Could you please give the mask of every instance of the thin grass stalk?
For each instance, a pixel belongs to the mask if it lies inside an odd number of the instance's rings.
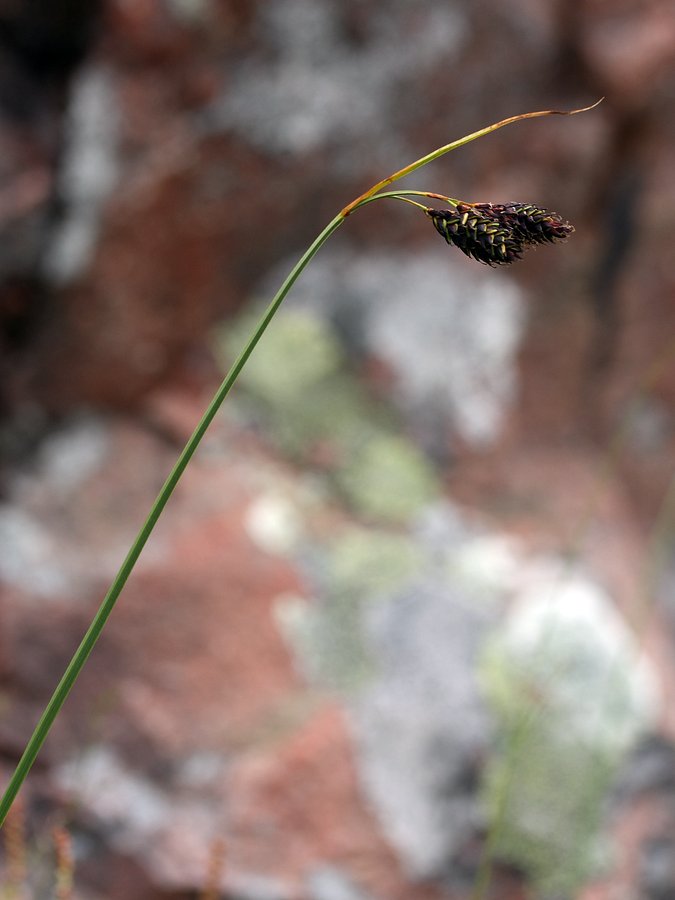
[[[27,874],[27,849],[25,808],[23,802],[18,802],[12,810],[12,814],[7,820],[3,842],[5,854],[5,884],[2,893],[3,900],[19,900],[25,893],[25,885]]]
[[[220,886],[225,868],[226,858],[226,844],[224,838],[218,838],[211,844],[206,875],[204,885],[198,900],[218,900],[222,893]]]
[[[53,836],[56,857],[55,876],[55,887],[54,894],[55,900],[73,900],[74,894],[74,859],[71,834],[64,828],[60,827],[54,829]]]

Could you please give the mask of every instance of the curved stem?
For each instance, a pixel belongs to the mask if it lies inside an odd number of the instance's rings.
[[[549,110],[532,112],[510,117],[472,133],[443,146],[420,158],[374,185],[341,211],[341,215],[347,218],[357,207],[389,185],[447,153],[505,126],[526,119],[554,115],[573,115],[590,110],[603,101],[599,100],[595,104],[584,108],[569,111]]]
[[[339,214],[329,223],[296,263],[260,319],[245,346],[231,367],[185,446],[159,493],[150,511],[80,644],[65,671],[33,733],[0,802],[0,827],[3,822],[22,784],[29,772],[54,721],[100,635],[111,612],[162,512],[189,462],[242,369],[295,281],[319,249],[345,220]]]
[[[364,206],[376,200],[385,199],[395,199],[406,200],[408,195],[415,196],[419,196],[443,201],[455,207],[461,201],[446,196],[431,192],[414,190],[396,190],[398,191],[384,192],[375,194],[360,201],[358,207]],[[406,201],[424,210],[428,207],[410,200]]]
[[[375,200],[386,199],[393,199],[408,203],[420,209],[424,210],[428,209],[424,205],[408,198],[399,193],[393,192],[374,196],[363,201],[361,205],[364,205]]]

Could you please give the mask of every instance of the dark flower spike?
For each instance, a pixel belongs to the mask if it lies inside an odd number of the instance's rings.
[[[522,240],[516,236],[510,223],[503,223],[495,216],[464,203],[458,203],[455,208],[440,210],[425,207],[425,213],[432,221],[436,229],[448,243],[457,247],[466,255],[490,266],[510,264],[521,257],[524,248]]]
[[[523,252],[531,246],[551,242],[564,241],[575,229],[557,214],[530,204],[511,203],[503,204],[477,203],[473,204],[457,201],[452,209],[424,208],[425,213],[432,221],[437,231],[451,244],[457,247],[468,256],[490,266],[507,265],[522,257]]]
[[[524,243],[536,244],[553,243],[563,241],[576,230],[558,214],[530,204],[512,202],[500,205],[485,203],[471,204],[474,208],[496,216],[501,222],[510,224],[514,232]]]

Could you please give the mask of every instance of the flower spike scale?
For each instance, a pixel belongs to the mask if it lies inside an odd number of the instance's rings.
[[[574,231],[573,226],[563,220],[558,214],[532,205],[513,202],[503,204],[481,203],[467,203],[458,200],[450,209],[425,208],[425,213],[448,243],[457,247],[468,256],[490,266],[510,264],[521,257],[525,250],[535,245],[563,241]]]

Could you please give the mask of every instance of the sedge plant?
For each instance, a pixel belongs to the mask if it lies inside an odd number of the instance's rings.
[[[375,201],[392,199],[404,202],[421,210],[447,242],[477,261],[490,266],[508,265],[521,258],[526,250],[537,245],[564,241],[575,229],[559,215],[527,202],[486,203],[466,201],[427,191],[411,190],[387,190],[391,185],[447,153],[510,124],[533,118],[555,115],[574,115],[594,108],[597,104],[569,111],[551,110],[529,112],[504,119],[438,148],[378,182],[343,208],[325,227],[299,258],[277,291],[217,390],[170,472],[99,607],[47,705],[31,736],[0,801],[0,827],[4,821],[74,683],[78,678],[166,505],[206,432],[278,309],[300,275],[327,240],[360,208]],[[422,198],[444,204],[441,208],[420,202]]]

